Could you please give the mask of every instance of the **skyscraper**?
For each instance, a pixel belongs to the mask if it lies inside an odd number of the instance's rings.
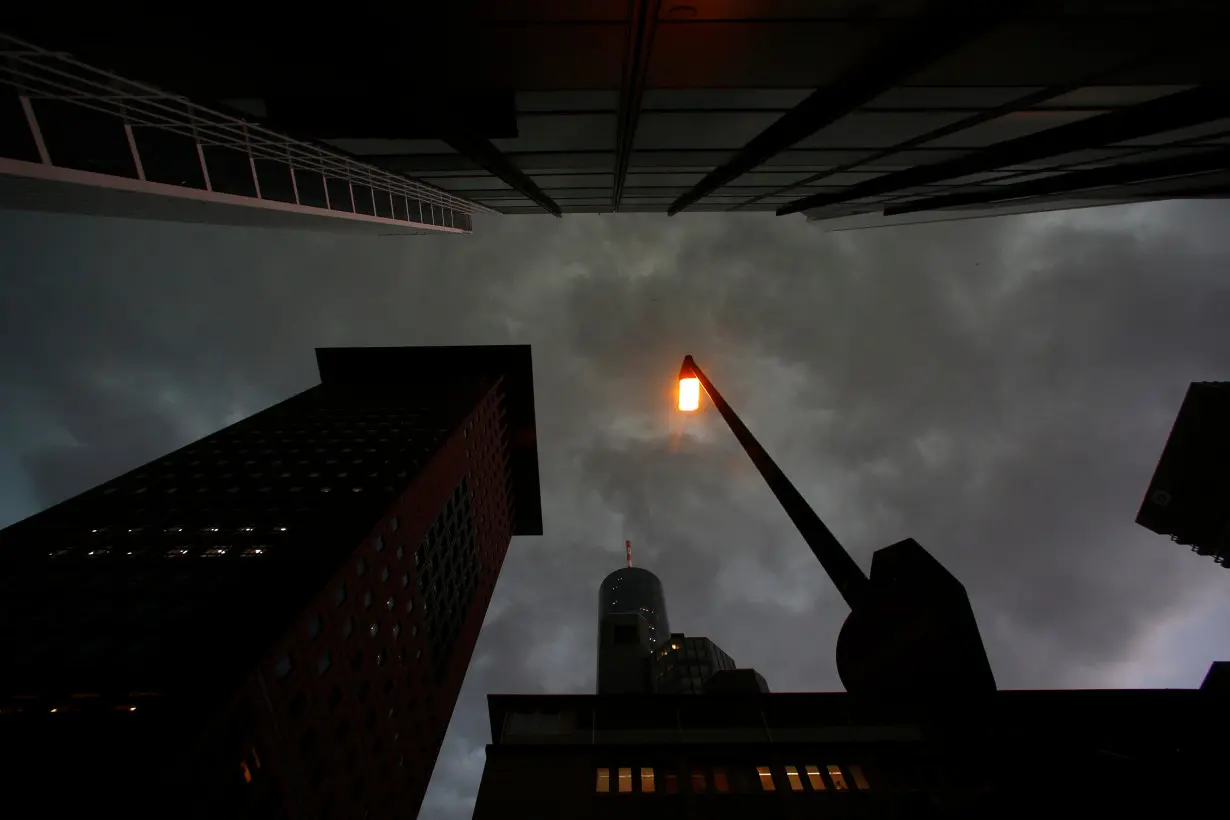
[[[1156,533],[1170,536],[1176,542],[1203,556],[1212,556],[1215,562],[1230,569],[1230,475],[1226,472],[1230,458],[1230,382],[1196,382],[1189,386],[1136,518],[1137,523]]]
[[[131,817],[412,817],[421,802],[511,536],[542,533],[530,350],[528,346],[318,349],[321,384],[0,532],[0,735],[9,797],[63,817],[77,800]]]
[[[1230,24],[1230,7],[1216,0],[1045,0],[1028,3],[988,3],[975,0],[589,0],[463,0],[445,5],[386,4],[317,22],[215,4],[210,15],[156,16],[128,0],[61,14],[50,7],[24,8],[12,31],[31,41],[206,104],[240,112],[247,121],[328,148],[391,174],[409,176],[501,213],[753,211],[801,212],[829,228],[851,228],[1170,198],[1225,196],[1230,179],[1226,145],[1230,129],[1229,67],[1221,34]]]

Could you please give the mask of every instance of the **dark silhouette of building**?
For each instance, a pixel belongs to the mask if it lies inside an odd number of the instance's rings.
[[[290,19],[249,4],[213,4],[209,16],[190,9],[156,15],[129,0],[62,13],[52,7],[23,6],[7,28],[26,40],[237,116],[227,140],[246,190],[251,187],[242,123],[258,124],[276,147],[285,135],[342,160],[324,175],[341,180],[346,157],[368,172],[418,180],[453,195],[452,213],[481,208],[507,213],[742,211],[800,212],[838,229],[1162,199],[1224,196],[1230,179],[1226,141],[1230,128],[1229,68],[1222,35],[1230,24],[1230,5],[1212,0],[1040,0],[1028,3],[933,0],[890,2],[751,0],[542,0],[463,0],[445,5],[381,4],[345,15]],[[108,125],[77,122],[87,154],[110,163],[101,172],[136,178],[121,110]],[[6,171],[32,175],[39,160],[25,113],[12,99],[9,132],[28,165]],[[26,93],[38,122],[54,130],[52,88]],[[20,92],[32,58],[16,43],[6,81]],[[132,123],[142,158],[163,152],[141,140],[156,129],[146,118]],[[200,175],[190,127],[183,162],[191,179]],[[47,144],[52,162],[69,166],[74,151]],[[257,158],[283,179],[278,158],[268,152]],[[99,99],[107,88],[77,91]]]
[[[321,384],[0,532],[0,736],[7,798],[53,817],[88,811],[128,817],[413,817],[422,799],[511,536],[542,533],[530,350],[527,346],[319,349]]]
[[[643,568],[631,566],[629,546],[629,566],[614,571],[604,579],[599,589],[598,691],[603,694],[652,692],[654,685],[653,657],[655,650],[664,645],[670,635],[665,599],[661,582],[653,573]]]
[[[1072,816],[1199,816],[1220,802],[1229,755],[1224,741],[1230,722],[1226,693],[1204,690],[1000,691],[961,700],[862,697],[846,693],[571,696],[492,695],[488,697],[492,738],[473,816],[477,820],[508,820],[531,817],[642,818],[854,818],[954,817],[1036,818],[1058,810]]]
[[[1200,555],[1213,556],[1215,562],[1230,568],[1230,474],[1226,471],[1230,460],[1230,382],[1197,382],[1190,385],[1136,518],[1137,523],[1156,533],[1166,535]]]
[[[653,692],[683,694],[681,693],[699,694],[705,692],[707,682],[717,672],[736,669],[736,662],[709,638],[701,637],[688,637],[681,633],[671,633],[669,642],[654,653],[655,678]]]

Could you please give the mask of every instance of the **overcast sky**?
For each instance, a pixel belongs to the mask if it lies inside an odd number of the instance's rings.
[[[1230,204],[1175,203],[829,235],[798,217],[726,214],[478,218],[473,236],[360,238],[0,212],[0,526],[19,519],[315,384],[314,346],[532,343],[546,536],[513,540],[425,805],[424,818],[468,819],[484,758],[487,692],[590,692],[595,686],[596,590],[604,574],[622,565],[624,539],[665,584],[672,629],[711,637],[742,665],[757,668],[775,691],[839,690],[832,648],[845,611],[838,595],[712,409],[683,421],[671,408],[681,356],[691,352],[865,570],[875,549],[913,536],[963,581],[972,599],[998,683],[1003,688],[1198,686],[1211,661],[1230,658],[1230,573],[1132,522],[1188,382],[1230,379]]]

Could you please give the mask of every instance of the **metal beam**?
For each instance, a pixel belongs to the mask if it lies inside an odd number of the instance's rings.
[[[557,217],[561,217],[561,207],[523,172],[504,154],[487,139],[476,134],[448,112],[435,106],[430,113],[440,132],[440,139],[460,154],[466,157]]]
[[[1221,171],[1230,169],[1230,149],[1221,149],[1195,155],[1081,171],[1005,186],[987,186],[993,190],[923,198],[884,208],[884,215],[888,216],[1033,197],[1069,193],[1085,190]]]
[[[945,0],[902,36],[895,37],[831,86],[818,89],[745,145],[728,162],[714,170],[670,206],[668,214],[673,215],[857,108],[982,34],[1011,14],[1019,12],[1027,3],[987,3],[974,0]]]
[[[1198,87],[1135,106],[993,145],[958,158],[884,175],[849,187],[839,192],[812,195],[784,205],[776,211],[778,216],[896,191],[1064,154],[1079,150],[1102,146],[1194,125],[1230,116],[1230,89],[1218,87]]]
[[[616,158],[612,196],[612,209],[618,213],[635,138],[642,102],[645,82],[661,0],[630,0],[629,31],[620,94],[616,141]]]

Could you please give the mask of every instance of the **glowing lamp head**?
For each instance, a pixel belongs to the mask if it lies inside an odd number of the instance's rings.
[[[700,386],[699,379],[693,376],[681,378],[679,382],[679,409],[682,411],[694,411],[698,409],[700,396]]]
[[[679,411],[696,411],[699,407],[701,384],[693,368],[693,361],[690,355],[685,358],[679,374]]]

